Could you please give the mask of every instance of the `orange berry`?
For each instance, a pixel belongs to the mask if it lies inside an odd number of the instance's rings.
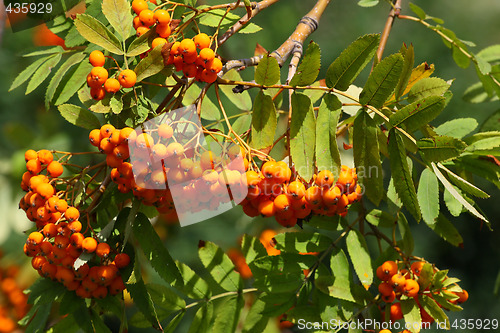
[[[61,176],[64,170],[63,171],[63,166],[57,161],[52,161],[47,167],[47,171],[50,177],[56,178],[57,177]]]
[[[290,217],[289,214],[282,215],[282,213],[276,212],[275,218],[278,223],[282,226],[288,228],[295,226],[297,222],[297,216],[296,218],[293,214],[293,210],[292,212],[291,210],[292,214]]]
[[[82,248],[83,242],[83,240],[86,238],[80,232],[76,232],[70,236],[70,244],[75,247],[78,248]]]
[[[207,48],[209,48],[210,44],[210,38],[207,34],[203,33],[200,33],[194,37],[193,40],[197,48],[201,50]]]
[[[130,261],[130,258],[128,254],[124,253],[118,253],[115,257],[114,261],[115,265],[119,268],[123,268],[129,265]]]
[[[165,124],[161,124],[158,128],[158,135],[162,138],[166,139],[170,139],[173,135],[173,131],[172,127],[168,124],[164,123]]]
[[[54,239],[54,246],[60,249],[64,249],[68,246],[70,242],[69,238],[62,235],[56,235]]]
[[[171,18],[169,13],[168,12],[168,11],[161,9],[154,11],[154,19],[160,24],[164,24],[166,25],[170,23]]]
[[[263,198],[259,203],[257,208],[260,214],[264,215],[265,217],[269,217],[274,216],[275,212],[275,209],[274,202],[266,198]]]
[[[26,162],[26,169],[33,175],[35,175],[41,172],[42,168],[40,161],[37,159],[31,159]]]
[[[105,95],[106,95],[106,91],[103,87],[99,86],[97,87],[92,87],[90,91],[90,94],[93,99],[97,101],[104,99]]]
[[[93,86],[91,87],[95,87],[103,85],[108,78],[108,71],[104,68],[100,66],[96,67],[93,67],[90,73],[92,82],[93,82]]]
[[[166,38],[158,37],[156,38],[152,41],[151,47],[154,48],[158,47],[157,46],[166,44],[167,42]]]
[[[92,145],[98,147],[102,139],[100,129],[93,129],[89,134],[89,140]]]
[[[276,164],[276,170],[275,177],[276,181],[280,183],[284,183],[289,181],[291,176],[291,171],[287,164],[283,161],[278,161]]]
[[[383,282],[379,284],[378,289],[379,293],[382,295],[389,295],[393,292],[393,288],[389,283]]]
[[[38,160],[39,160],[41,164],[45,165],[48,164],[53,161],[53,155],[49,150],[43,149],[39,151],[37,155],[38,155]]]
[[[293,181],[288,185],[287,189],[288,193],[293,199],[300,200],[305,195],[306,191],[305,187],[303,183],[299,181]]]
[[[154,146],[155,142],[153,138],[148,134],[147,133],[143,133],[138,135],[135,141],[137,147],[142,149],[146,148],[150,148]]]
[[[66,219],[71,222],[74,221],[78,220],[79,216],[80,218],[80,213],[77,208],[71,206],[66,209],[65,214]]]
[[[108,289],[104,286],[101,286],[97,288],[92,292],[92,297],[98,299],[102,299],[106,297],[108,293]]]
[[[79,233],[82,229],[82,225],[80,221],[74,221],[70,223],[69,222],[68,227],[72,234],[73,233]]]
[[[148,27],[144,26],[140,25],[142,26],[139,26],[136,30],[136,36],[139,37],[143,35],[149,31],[150,29]]]
[[[264,176],[264,177],[269,179],[274,178],[279,168],[277,165],[278,164],[274,161],[268,161],[264,163],[261,168],[261,171]]]
[[[315,181],[316,185],[320,186],[321,187],[325,187],[330,188],[332,185],[334,181],[334,177],[332,173],[328,170],[323,170],[318,173],[318,174]]]
[[[403,289],[402,288],[403,293],[409,297],[415,297],[418,295],[419,289],[420,288],[418,282],[412,279],[406,279]]]
[[[464,289],[462,289],[462,292],[455,292],[455,296],[456,294],[459,298],[455,301],[458,305],[459,304],[463,303],[468,300],[469,296],[468,292]]]
[[[339,198],[342,196],[342,192],[338,186],[334,186],[327,189],[329,190],[324,190],[322,198],[325,205],[330,206],[328,205],[333,205],[337,203]]]
[[[322,194],[321,189],[317,186],[311,186],[306,190],[305,194],[305,198],[308,203],[312,206],[318,206],[322,204]]]
[[[181,42],[177,41],[173,43],[170,50],[170,55],[180,55],[180,49],[179,49]]]
[[[388,281],[390,280],[392,276],[396,274],[398,270],[398,268],[397,264],[393,261],[387,261],[377,268],[377,276],[380,280],[384,281]]]
[[[113,295],[116,295],[122,292],[126,288],[121,277],[119,276],[113,280],[109,286],[109,293]]]
[[[261,178],[260,174],[255,171],[251,170],[250,170],[246,172],[246,183],[248,187],[254,188],[258,186],[262,179]]]
[[[102,242],[104,243],[99,243],[96,248],[96,255],[102,258],[107,258],[111,251],[109,244]]]
[[[120,83],[117,79],[113,78],[109,78],[105,81],[104,86],[104,88],[106,92],[111,93],[115,93],[119,91],[121,87]]]
[[[139,16],[135,16],[133,19],[133,26],[136,31],[139,27],[143,26],[142,22],[140,20]]]
[[[407,281],[405,277],[400,274],[394,274],[390,279],[389,283],[390,283],[395,290],[403,290]]]
[[[426,262],[420,261],[416,261],[418,262],[413,262],[411,265],[411,269],[413,273],[417,276],[420,276],[422,270],[425,263]]]
[[[36,270],[40,270],[44,263],[45,264],[47,262],[46,258],[41,256],[35,256],[37,257],[33,257],[31,261],[32,267]]]
[[[134,129],[129,127],[125,127],[120,130],[120,136],[119,141],[120,143],[125,142],[129,143],[131,142],[135,142],[136,136],[137,136],[135,131]]]
[[[161,37],[164,38],[168,38],[171,34],[171,28],[169,24],[157,24],[155,29],[157,34]]]
[[[30,160],[35,159],[38,157],[38,153],[34,150],[30,149],[25,152],[25,160],[26,162]]]
[[[101,138],[104,139],[106,138],[107,139],[115,129],[115,128],[113,125],[109,124],[104,124],[100,129]]]
[[[121,160],[123,160],[127,159],[130,155],[128,145],[127,143],[122,143],[115,147],[112,152],[115,157]]]
[[[127,69],[122,71],[121,71],[118,77],[118,80],[121,85],[125,88],[130,88],[134,86],[136,82],[137,77],[135,72],[133,70]]]
[[[216,81],[217,79],[217,74],[213,72],[203,69],[203,70],[201,73],[201,81],[208,83],[212,83]]]
[[[59,199],[55,205],[54,206],[58,212],[62,213],[66,212],[66,211],[68,207],[67,201],[63,199]]]
[[[185,38],[187,39],[183,39],[180,43],[179,48],[180,53],[184,56],[189,56],[195,54],[196,54],[196,46],[193,40],[191,39]]]
[[[148,9],[148,5],[146,1],[144,0],[133,0],[132,4],[132,8],[137,15],[138,15],[144,10]]]
[[[205,69],[213,73],[217,73],[221,71],[223,66],[221,60],[217,58],[214,58],[206,63],[205,65]]]
[[[143,25],[149,27],[155,24],[154,12],[153,11],[148,9],[144,9],[138,14],[139,16],[139,18]]]
[[[39,232],[32,232],[28,237],[27,244],[36,245],[37,245],[41,244],[44,238],[43,234]]]
[[[181,144],[177,142],[172,142],[174,143],[170,143],[167,147],[167,157],[178,156],[182,156],[180,155],[184,154],[184,148]]]
[[[391,321],[397,321],[403,318],[403,313],[401,308],[401,304],[398,302],[399,303],[392,304],[390,308],[390,317]]]
[[[288,196],[285,194],[279,194],[274,200],[274,205],[277,213],[278,212],[287,211],[289,210],[291,206],[291,202],[289,196]]]
[[[95,250],[96,252],[97,245],[98,245],[96,240],[94,238],[90,237],[86,237],[82,242],[82,248],[84,252],[89,253],[93,253]]]
[[[188,64],[184,65],[182,70],[184,75],[189,78],[192,78],[196,76],[197,70],[197,66],[193,63]]]
[[[51,197],[55,194],[55,190],[53,186],[51,184],[47,183],[41,183],[36,187],[36,191],[43,199],[47,199]]]
[[[104,54],[100,51],[99,50],[95,50],[91,52],[89,56],[89,62],[95,67],[100,67],[104,66],[105,62],[105,58]]]

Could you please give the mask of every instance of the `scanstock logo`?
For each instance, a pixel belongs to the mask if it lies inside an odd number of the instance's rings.
[[[138,138],[141,134],[144,138],[129,146],[130,156],[135,182],[139,189],[148,189],[164,191],[163,201],[170,205],[177,213],[181,227],[203,221],[226,212],[244,200],[248,192],[243,156],[238,145],[216,131],[205,134],[195,105],[185,107],[170,111],[144,123],[135,129]],[[158,135],[158,128],[163,124],[168,124],[173,130],[173,135],[167,139]],[[148,140],[156,144],[148,145]]]

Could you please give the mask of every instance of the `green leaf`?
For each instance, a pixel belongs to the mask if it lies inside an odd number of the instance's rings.
[[[362,171],[359,176],[360,183],[363,184],[366,195],[372,202],[378,205],[382,199],[384,194],[383,177],[382,167],[380,158],[379,147],[377,136],[377,125],[364,109],[356,117],[354,121],[353,136],[353,148],[354,162],[357,169]]]
[[[420,152],[427,161],[437,162],[457,158],[466,149],[467,145],[463,141],[447,136],[437,136],[429,138],[424,138],[417,141],[417,144]]]
[[[450,86],[450,84],[440,78],[431,77],[420,80],[413,85],[408,94],[408,102],[412,103],[418,100],[421,100],[427,97],[434,96],[443,96],[445,92],[447,92]]]
[[[390,158],[390,164],[395,188],[398,195],[406,209],[412,214],[418,222],[421,218],[421,213],[412,177],[408,165],[406,157],[406,151],[403,140],[400,134],[393,128],[390,130],[388,147]]]
[[[237,33],[246,34],[252,34],[258,32],[262,30],[262,28],[256,24],[252,22],[248,23],[241,29],[237,31],[239,32]]]
[[[372,209],[365,217],[366,221],[375,226],[380,227],[391,228],[395,225],[396,221],[396,218],[392,215],[384,211],[383,211],[376,209]]]
[[[409,3],[410,8],[421,20],[425,20],[427,16],[423,9],[416,5],[412,3]]]
[[[493,131],[497,131],[499,127],[500,121],[500,110],[497,110],[497,111],[487,118],[481,126],[480,129],[481,132]]]
[[[254,108],[252,114],[252,146],[257,149],[269,147],[273,144],[277,123],[276,110],[271,96],[267,95],[262,91],[260,91],[254,101]]]
[[[491,62],[495,62],[500,61],[500,44],[494,44],[496,45],[491,45],[483,49],[476,54],[476,56],[481,57],[484,61]]]
[[[421,321],[420,309],[414,299],[408,299],[406,300],[401,300],[401,309],[403,313],[404,319],[409,328],[410,332],[416,333],[420,332],[420,327],[414,324],[420,323]]]
[[[462,212],[463,205],[445,188],[444,191],[443,195],[443,199],[448,210],[454,217],[458,217]]]
[[[455,227],[444,215],[440,213],[437,219],[432,223],[427,225],[438,235],[446,241],[455,246],[460,246],[463,242],[463,238]]]
[[[252,109],[252,100],[248,91],[246,90],[240,93],[235,93],[232,89],[233,87],[229,85],[220,85],[219,88],[224,94],[238,109],[247,111]],[[241,75],[234,69],[224,74],[223,79],[235,81],[243,81]]]
[[[301,93],[294,92],[291,98],[292,114],[290,128],[290,154],[297,172],[304,180],[308,181],[312,178],[314,171],[314,158],[316,135],[316,122],[314,114],[313,107],[309,98]]]
[[[438,135],[449,136],[460,139],[462,138],[476,129],[478,125],[477,121],[473,118],[458,118],[446,122],[435,128],[434,130]]]
[[[255,259],[267,256],[267,252],[260,240],[254,237],[244,234],[243,237],[241,247],[242,252],[245,257],[246,263],[249,264],[255,260]]]
[[[470,145],[466,149],[467,152],[474,152],[480,150],[489,150],[495,148],[500,147],[500,131],[494,131],[490,132],[484,132],[478,133],[463,140]]]
[[[151,264],[151,265],[163,280],[170,284],[174,283],[176,281],[181,281],[182,279],[181,275],[167,249],[163,244],[148,218],[144,214],[138,213],[132,226],[132,230],[135,238],[138,242],[144,254]]]
[[[70,104],[63,104],[58,106],[58,109],[60,113],[68,122],[72,124],[89,130],[97,128],[101,126],[99,121],[96,116],[89,111],[78,106]]]
[[[9,89],[9,92],[13,90],[19,86],[31,77],[36,70],[45,62],[50,58],[53,56],[48,56],[37,60],[24,69],[15,79],[11,85]]]
[[[357,4],[362,7],[371,7],[376,6],[379,2],[379,0],[359,0]]]
[[[321,64],[321,51],[317,43],[311,42],[308,47],[300,64],[298,67],[296,72],[289,84],[292,86],[306,86],[312,84],[316,79],[319,73],[320,68]]]
[[[80,330],[75,320],[74,316],[70,314],[59,321],[53,326],[48,329],[47,333],[76,333]]]
[[[211,27],[215,27],[227,25],[235,22],[241,17],[225,10],[219,9],[214,9],[216,10],[211,10],[205,13],[201,16],[199,20],[199,24],[204,25]],[[198,9],[199,10],[207,7],[199,6]]]
[[[319,108],[316,123],[316,150],[315,154],[316,158],[316,164],[319,170],[340,170],[341,162],[339,150],[336,139],[336,131],[339,119],[342,113],[342,104],[336,96],[331,94],[324,95],[324,97]]]
[[[104,322],[100,315],[94,311],[91,312],[92,323],[95,332],[104,333],[112,333],[112,332],[109,328]]]
[[[498,101],[498,95],[489,94],[484,87],[482,82],[476,82],[467,88],[464,92],[463,96],[463,100],[469,103],[478,103],[489,102]],[[487,77],[490,79],[492,78]],[[493,81],[488,81],[491,82]]]
[[[149,52],[147,56],[138,63],[134,70],[137,76],[137,82],[141,81],[160,72],[164,68],[163,57],[161,53],[163,45],[159,45]]]
[[[366,290],[372,284],[373,280],[373,269],[371,260],[367,244],[365,239],[361,233],[357,229],[352,229],[348,234],[346,238],[346,243],[348,252],[355,271],[362,285]]]
[[[446,172],[448,175],[449,180],[462,190],[470,194],[480,198],[489,198],[490,196],[485,192],[461,177],[457,175],[445,167],[440,163],[437,163],[438,167]]]
[[[58,64],[62,57],[61,53],[58,53],[49,57],[34,73],[29,82],[26,90],[26,94],[30,93],[38,87],[50,74],[53,68]]]
[[[234,266],[232,262],[222,249],[213,243],[207,241],[203,246],[199,248],[199,256],[203,265],[208,271],[216,284],[226,291],[237,291],[241,289],[242,285],[242,281],[240,275],[234,271]]]
[[[280,68],[277,60],[273,57],[269,55],[264,55],[264,56],[259,63],[256,69],[255,74],[255,82],[260,85],[269,86],[273,85],[280,81]]]
[[[233,296],[227,297],[224,302],[217,309],[217,313],[212,329],[213,332],[235,332],[237,327],[240,314],[245,302],[242,294],[238,294]],[[200,330],[199,332],[204,332]]]
[[[197,311],[193,320],[190,326],[188,333],[209,332],[210,324],[213,318],[214,314],[213,303],[211,302],[207,302],[200,307]]]
[[[151,296],[152,300],[157,308],[161,308],[163,310],[167,310],[171,312],[182,310],[186,308],[186,304],[184,300],[172,289],[163,285],[150,283],[146,285],[146,287]]]
[[[414,49],[412,44],[405,50],[404,54],[404,61],[400,78],[397,85],[395,89],[395,99],[398,100],[402,96],[405,91],[412,73],[412,71],[414,64]]]
[[[220,120],[220,112],[218,107],[211,101],[209,97],[205,95],[202,101],[201,108],[201,115],[200,113],[201,118],[208,120]],[[184,106],[188,106],[195,103],[195,102],[199,97],[201,93],[201,88],[196,84],[192,84],[186,92],[182,101]]]
[[[134,283],[130,283],[126,284],[126,288],[138,309],[150,323],[153,327],[157,329],[161,327],[151,296],[147,289],[145,285],[139,275],[139,279]]]
[[[385,102],[392,94],[398,83],[403,67],[404,60],[401,54],[397,53],[385,58],[379,63],[375,67],[368,78],[363,90],[360,95],[360,103],[363,105],[371,105],[377,108],[381,108]]]
[[[86,61],[82,61],[75,69],[70,71],[61,81],[55,93],[54,98],[55,100],[53,104],[58,105],[62,104],[66,102],[77,93],[80,89],[86,82],[86,77],[92,68],[92,65]]]
[[[240,116],[233,122],[232,127],[233,131],[240,135],[247,131],[250,128],[252,120],[251,114],[247,113]]]
[[[130,36],[131,28],[131,23],[133,19],[131,11],[130,3],[126,0],[103,0],[102,5],[102,11],[108,21],[118,34],[122,37],[122,41],[126,40]]]
[[[421,208],[423,220],[429,225],[434,223],[439,214],[439,186],[438,181],[434,173],[430,169],[426,168],[421,174],[417,193],[418,201]]]
[[[431,163],[435,174],[444,186],[450,193],[456,199],[470,212],[475,216],[482,220],[482,221],[486,222],[487,226],[490,227],[489,222],[486,218],[477,211],[477,209],[461,196],[453,186],[444,176],[437,167],[435,163]]]
[[[120,55],[125,54],[121,48],[120,42],[116,36],[112,33],[99,21],[93,17],[89,15],[85,14],[78,14],[74,22],[75,25],[79,33],[86,39],[90,42],[97,45],[114,54]]]
[[[189,297],[193,299],[197,299],[208,298],[211,296],[211,292],[206,281],[204,280],[195,272],[188,266],[176,260],[176,265],[183,279],[184,280],[179,281],[175,281],[173,285],[175,288],[180,290]]]
[[[149,44],[152,38],[157,35],[156,34],[155,29],[150,29],[149,31],[142,35],[138,38],[134,39],[127,49],[126,56],[129,57],[134,57],[146,52],[151,48]]]
[[[332,297],[353,302],[357,302],[353,295],[350,269],[348,260],[342,249],[334,249],[330,262],[330,267],[332,271],[332,275],[322,276],[319,273],[315,280],[316,287],[323,292],[325,292]]]
[[[443,327],[448,330],[450,329],[450,321],[448,317],[435,301],[430,297],[426,295],[419,295],[419,303],[423,308],[431,317],[435,319],[438,324],[444,325]]]
[[[267,325],[269,321],[269,317],[262,314],[267,304],[259,298],[254,301],[245,319],[243,326],[243,333],[263,332]]]
[[[446,105],[444,97],[436,96],[432,96],[415,102],[406,106],[399,110],[390,117],[390,126],[395,127],[404,124],[409,132],[411,132],[419,128],[428,123],[439,115]]]
[[[49,304],[37,307],[38,309],[32,319],[28,325],[25,330],[26,333],[34,333],[41,332],[41,330],[45,331],[46,324],[51,311],[52,302]]]
[[[166,333],[172,333],[176,331],[176,329],[182,320],[184,316],[186,313],[186,311],[181,311],[183,312],[178,313],[168,324],[165,328],[163,332]]]
[[[287,252],[305,253],[312,252],[320,252],[326,250],[331,244],[334,241],[328,237],[318,233],[298,232],[287,232],[278,234],[273,238],[277,241],[276,248],[280,250]]]
[[[475,58],[477,63],[476,65],[478,70],[484,75],[485,75],[489,74],[492,70],[492,66],[484,59],[480,56],[476,55]]]
[[[61,284],[54,281],[48,279],[40,278],[33,283],[26,291],[28,294],[28,304],[37,305],[50,304],[65,292],[65,288]]]
[[[352,83],[369,62],[375,54],[379,43],[380,35],[378,34],[369,34],[359,38],[347,47],[340,55],[329,67],[326,76],[326,83],[329,88],[335,88],[343,91],[347,90]]]
[[[59,68],[50,81],[49,85],[48,85],[45,97],[46,110],[49,108],[49,104],[52,100],[54,96],[55,92],[63,77],[70,68],[76,64],[81,62],[85,58],[85,54],[81,53],[77,53],[70,56]]]
[[[23,57],[29,57],[41,55],[51,55],[55,53],[64,53],[65,51],[61,46],[57,45],[58,46],[47,47],[49,48],[42,48],[44,47],[37,48],[37,51],[26,53],[21,56]]]
[[[405,254],[410,255],[411,255],[414,249],[414,239],[412,235],[410,226],[406,217],[403,213],[399,213],[397,222],[399,231],[401,236],[402,240],[398,242],[398,246],[402,249]]]

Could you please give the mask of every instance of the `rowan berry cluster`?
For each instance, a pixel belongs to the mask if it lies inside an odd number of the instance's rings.
[[[376,269],[376,275],[381,281],[378,287],[381,298],[385,303],[390,304],[389,311],[391,321],[397,321],[403,318],[403,313],[401,307],[401,303],[395,300],[400,300],[403,295],[409,298],[414,298],[420,309],[421,318],[423,323],[433,323],[434,319],[429,315],[419,303],[418,296],[425,293],[432,298],[432,294],[427,286],[426,290],[422,290],[421,283],[419,283],[422,271],[426,263],[422,261],[416,261],[412,263],[409,270],[405,268],[399,269],[398,264],[394,261],[386,261]],[[452,303],[459,304],[465,302],[468,297],[467,291],[463,290],[462,292],[450,292],[456,296]],[[440,307],[442,306],[438,303]]]
[[[33,151],[28,149],[25,154],[27,172],[24,173],[21,186],[27,193],[21,200],[18,206],[26,212],[27,218],[36,224],[36,230],[30,233],[24,247],[24,251],[27,256],[32,257],[32,266],[43,277],[59,281],[69,290],[74,290],[79,296],[87,298],[93,297],[102,298],[109,294],[118,294],[126,288],[119,274],[119,269],[127,266],[130,260],[126,254],[116,252],[105,242],[98,243],[96,239],[91,236],[92,231],[82,231],[82,224],[79,220],[80,212],[77,208],[69,204],[64,197],[64,191],[57,192],[55,185],[58,178],[63,172],[63,167],[58,161],[54,161],[54,155],[48,150]],[[82,253],[95,254],[95,263],[89,261],[76,268],[75,263]],[[47,175],[43,174],[46,169]]]
[[[170,124],[164,123],[153,129],[139,132],[131,128],[116,129],[111,125],[107,124],[90,132],[89,139],[92,145],[98,147],[101,152],[107,155],[106,162],[112,169],[110,174],[112,181],[118,184],[118,190],[124,193],[132,191],[135,197],[141,200],[144,205],[155,206],[160,214],[175,214],[176,210],[192,212],[198,212],[204,209],[209,210],[215,210],[228,194],[228,187],[231,187],[230,195],[233,199],[239,189],[246,189],[246,178],[244,171],[248,166],[248,162],[245,158],[241,158],[241,151],[239,146],[232,146],[221,156],[217,156],[212,151],[191,147],[187,149],[174,136],[174,130]],[[172,186],[180,197],[174,206],[171,190]]]
[[[151,27],[155,26],[155,31],[160,37],[164,39],[168,38],[171,34],[171,26],[170,28],[171,19],[170,15],[168,11],[162,9],[158,9],[154,11],[150,10],[148,4],[147,0],[134,0],[132,3],[132,9],[136,15],[133,20],[133,26],[136,31],[137,37],[140,37],[151,29]]]
[[[0,300],[0,333],[14,332],[17,327],[17,322],[25,316],[29,309],[27,301],[29,297],[23,293],[23,289],[16,280],[19,272],[19,266],[10,266],[5,269],[0,269],[0,287],[1,291]]]
[[[304,183],[298,178],[292,181],[292,171],[285,162],[266,161],[259,171],[250,170],[246,172],[247,177],[248,193],[246,198],[241,204],[245,213],[251,217],[261,215],[268,217],[274,216],[277,222],[284,227],[292,227],[300,220],[308,218],[311,214],[331,216],[338,215],[345,216],[349,205],[360,198],[362,193],[361,188],[357,181],[356,170],[343,165],[336,183],[333,173],[328,170],[323,170],[314,176],[312,183]]]
[[[95,50],[90,53],[89,58],[89,62],[94,66],[87,76],[87,84],[90,88],[90,95],[95,100],[101,100],[105,97],[106,93],[111,93],[113,94],[117,92],[122,88],[130,88],[135,85],[137,77],[135,71],[128,69],[122,70],[118,72],[116,77],[109,77],[109,73],[107,69],[103,67],[105,64],[105,56],[101,51]]]

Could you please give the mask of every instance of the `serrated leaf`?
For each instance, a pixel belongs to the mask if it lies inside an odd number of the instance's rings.
[[[114,54],[120,55],[124,54],[119,41],[117,37],[113,34],[99,21],[93,17],[89,15],[85,14],[78,14],[74,22],[75,25],[79,33],[86,39],[90,42],[95,44]]]
[[[460,139],[462,138],[476,129],[478,125],[477,121],[473,118],[457,118],[459,119],[454,119],[446,122],[435,128],[434,130],[438,135],[449,136]]]
[[[336,96],[331,94],[324,95],[324,97],[319,108],[316,123],[316,150],[315,154],[316,158],[316,164],[319,170],[340,170],[341,160],[339,150],[336,139],[336,133],[338,122],[342,113],[342,104]]]
[[[66,73],[71,67],[80,62],[85,58],[85,54],[81,53],[77,53],[70,56],[59,68],[50,81],[45,95],[45,99],[46,109],[49,109],[49,104],[52,100],[54,96],[56,90],[62,79]]]
[[[417,141],[417,144],[420,152],[427,161],[438,162],[456,158],[466,149],[467,145],[462,141],[458,139],[447,136],[436,136],[429,138],[423,138]]]
[[[480,130],[481,132],[494,131],[498,131],[500,122],[500,110],[498,110],[486,119],[482,125],[481,124]]]
[[[58,109],[60,113],[68,122],[72,124],[89,130],[97,128],[101,126],[99,121],[96,116],[89,111],[78,106],[70,104],[63,104],[58,106]]]
[[[246,263],[249,264],[258,258],[266,256],[267,252],[265,248],[260,241],[260,240],[254,237],[244,234],[243,237],[241,247],[242,252],[245,258]]]
[[[254,108],[252,114],[252,146],[257,149],[269,147],[273,144],[277,123],[276,112],[272,97],[266,94],[262,91],[260,91],[254,101]]]
[[[443,170],[448,174],[449,178],[449,180],[462,190],[470,194],[480,198],[489,198],[490,196],[485,192],[474,185],[470,183],[461,177],[457,175],[445,167],[440,163],[437,163],[438,167]]]
[[[263,332],[267,325],[270,318],[262,314],[267,304],[259,298],[254,301],[245,319],[243,326],[243,333]]]
[[[66,291],[63,285],[54,281],[48,279],[40,278],[33,283],[26,291],[28,295],[28,299],[27,303],[35,306],[37,305],[50,304],[61,295]]]
[[[40,84],[44,82],[45,80],[50,74],[53,68],[58,64],[62,57],[61,53],[57,53],[57,54],[50,56],[34,73],[29,82],[26,90],[26,94],[30,93],[37,88]]]
[[[245,34],[251,34],[256,33],[262,30],[262,28],[258,25],[252,22],[249,23],[244,26],[244,27],[239,30],[238,29],[238,33]]]
[[[402,95],[404,95],[408,93],[413,86],[414,85],[419,81],[430,76],[434,72],[434,68],[435,68],[433,64],[429,65],[427,63],[423,63],[413,69],[409,79],[408,84],[405,90]]]
[[[35,51],[27,53],[22,54],[22,57],[29,57],[43,55],[51,55],[55,53],[63,53],[66,51],[59,45],[55,46],[53,46],[46,48],[37,48],[37,51]]]
[[[295,92],[293,93],[291,98],[292,114],[290,128],[290,154],[297,172],[304,180],[308,181],[312,178],[314,171],[314,158],[316,135],[316,122],[312,105],[310,99],[303,94]]]
[[[392,94],[399,80],[403,67],[404,60],[401,54],[397,53],[387,57],[377,64],[371,73],[360,95],[360,103],[363,105],[371,105],[377,108],[381,108],[385,102]]]
[[[141,81],[160,72],[164,68],[163,57],[161,53],[163,45],[159,45],[149,52],[147,56],[138,63],[134,70],[137,76],[137,82]]]
[[[443,195],[443,199],[447,208],[451,215],[455,216],[453,217],[458,217],[462,212],[463,205],[445,188],[444,191]]]
[[[410,212],[418,222],[421,218],[421,214],[413,180],[408,165],[406,157],[406,151],[403,140],[400,134],[393,128],[390,130],[388,147],[390,158],[390,163],[392,174],[394,181],[394,186],[398,195],[406,209]]]
[[[132,226],[132,230],[135,238],[138,242],[144,254],[151,264],[151,265],[163,280],[170,284],[183,279],[174,261],[166,248],[163,244],[148,218],[143,213],[138,213]]]
[[[419,302],[425,311],[441,325],[445,325],[442,327],[448,330],[450,329],[450,321],[448,317],[435,301],[430,297],[426,295],[420,295],[419,298]]]
[[[397,85],[395,89],[395,99],[398,100],[403,94],[409,82],[414,64],[414,58],[415,58],[413,45],[410,45],[406,50],[404,54],[404,60],[401,74]]]
[[[211,27],[215,27],[227,25],[235,22],[241,17],[225,10],[219,9],[215,9],[207,12],[200,16],[199,24],[204,25]],[[204,8],[204,6],[199,6],[198,9]]]
[[[445,98],[440,96],[432,96],[415,102],[402,108],[389,117],[390,126],[395,127],[404,124],[409,132],[413,131],[428,123],[439,115],[445,106]]]
[[[151,48],[149,44],[151,38],[152,39],[156,34],[155,29],[151,29],[142,35],[138,38],[134,39],[127,49],[126,56],[129,57],[134,57],[146,52],[147,51]]]
[[[28,325],[25,329],[24,333],[35,333],[40,332],[41,328],[43,331],[45,327],[49,316],[51,311],[52,304],[51,303],[46,305],[37,307],[37,310],[35,314]]]
[[[362,7],[371,7],[376,6],[379,2],[379,0],[359,0],[357,4]]]
[[[102,5],[102,12],[105,16],[108,21],[118,34],[122,37],[122,41],[126,40],[130,36],[131,28],[131,23],[133,19],[131,12],[130,2],[126,0],[103,0]]]
[[[222,249],[219,248],[216,244],[207,241],[198,251],[200,259],[203,265],[208,271],[216,284],[218,284],[223,290],[230,291],[237,291],[241,289],[242,285],[242,281],[240,275],[234,271],[234,266],[232,262]]]
[[[463,242],[463,238],[455,227],[444,215],[440,213],[438,217],[434,223],[428,225],[434,232],[446,241],[455,246],[460,246]]]
[[[273,57],[268,54],[263,56],[256,69],[255,74],[255,82],[260,85],[269,86],[273,85],[280,81],[280,68],[277,60]]]
[[[296,73],[292,79],[289,84],[292,86],[304,86],[312,84],[316,79],[319,73],[320,68],[321,64],[321,51],[317,43],[311,42],[308,46],[301,62],[297,69]]]
[[[379,146],[377,136],[377,125],[373,119],[369,116],[367,112],[363,110],[355,117],[353,129],[353,151],[355,167],[359,170],[363,170],[359,176],[359,180],[363,187],[368,198],[377,205],[379,204],[382,199],[384,194],[383,188],[383,176],[379,150]]]
[[[328,237],[318,233],[298,232],[286,232],[278,234],[274,237],[277,243],[275,247],[279,250],[287,252],[303,253],[314,252],[320,252],[326,250],[331,244],[334,241]]]
[[[182,277],[182,280],[176,281],[173,285],[175,288],[180,290],[189,297],[193,299],[197,299],[208,298],[211,296],[211,292],[205,280],[204,280],[195,272],[187,265],[180,262],[176,261],[176,265]]]
[[[348,234],[346,238],[346,243],[348,252],[355,271],[361,283],[365,289],[369,288],[373,281],[373,271],[372,264],[367,244],[365,239],[361,233],[357,229],[352,229]]]
[[[404,319],[411,333],[417,333],[421,331],[420,325],[416,325],[417,323],[421,323],[420,309],[414,299],[409,299],[405,300],[401,300],[401,309],[403,313]]]
[[[420,80],[413,85],[408,94],[408,102],[412,103],[418,100],[424,99],[425,97],[434,96],[443,96],[445,92],[447,92],[450,86],[450,84],[440,78],[431,77],[433,78],[425,78]]]
[[[467,152],[474,152],[480,150],[490,150],[494,148],[500,147],[500,131],[492,131],[490,132],[484,132],[478,133],[474,135],[464,139],[465,142],[469,144],[469,145],[466,149]]]
[[[394,226],[396,222],[396,218],[392,215],[384,211],[383,211],[376,209],[372,209],[365,217],[366,221],[375,226],[380,227],[390,228],[394,227]]]
[[[342,249],[337,249],[333,251],[330,263],[330,267],[332,271],[333,279],[334,277],[333,284],[331,280],[332,276],[328,276],[327,278],[330,278],[330,281],[322,281],[322,279],[318,280],[319,277],[317,277],[315,282],[317,287],[323,291],[321,287],[317,285],[325,282],[329,282],[325,287],[328,294],[332,297],[357,303],[355,297],[353,296],[350,269],[348,260],[345,254]]]
[[[68,74],[64,76],[55,92],[54,97],[55,101],[52,103],[57,106],[66,102],[77,93],[80,88],[86,83],[86,77],[92,68],[92,65],[86,61],[82,61],[74,70],[72,69]]]
[[[461,196],[453,186],[443,175],[438,168],[435,163],[431,163],[432,166],[435,174],[447,190],[469,211],[475,216],[482,220],[482,221],[486,222],[487,226],[490,227],[489,222],[486,218],[477,211],[477,209]]]
[[[181,322],[183,318],[186,313],[186,311],[183,311],[179,313],[168,323],[168,325],[164,328],[163,333],[174,333]]]
[[[252,110],[252,100],[248,91],[246,90],[240,93],[235,93],[232,89],[233,87],[229,85],[220,85],[219,88],[238,109],[243,110]],[[235,81],[243,81],[241,75],[234,69],[224,74],[223,79]]]
[[[346,48],[340,55],[329,67],[326,76],[326,83],[329,88],[335,88],[343,91],[347,90],[352,83],[369,62],[375,54],[379,43],[380,35],[378,34],[371,34],[360,37]]]
[[[24,69],[14,80],[9,89],[9,92],[13,90],[29,79],[38,68],[52,56],[48,56],[37,60]]]
[[[410,8],[421,20],[425,20],[427,16],[423,9],[416,5],[412,3],[409,3]]]
[[[210,324],[212,320],[214,315],[213,304],[212,302],[207,302],[198,309],[190,326],[188,333],[208,332],[209,330]]]
[[[142,280],[139,280],[134,283],[130,283],[126,285],[128,291],[135,304],[139,310],[150,323],[154,327],[158,328],[161,327],[151,296],[148,291],[145,284]]]
[[[212,328],[213,332],[235,332],[238,324],[239,317],[242,309],[245,303],[242,294],[238,294],[233,296],[227,297],[225,301],[217,308],[217,312],[215,320]]]
[[[425,222],[430,225],[435,223],[435,219],[439,216],[439,186],[437,178],[433,172],[429,168],[425,168],[421,174],[418,188],[417,195],[420,207],[421,207],[422,217]]]

